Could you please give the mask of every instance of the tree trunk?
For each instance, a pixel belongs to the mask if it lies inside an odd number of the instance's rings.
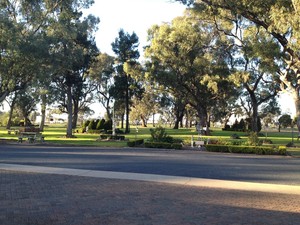
[[[72,129],[76,129],[77,125],[78,115],[79,110],[78,103],[79,105],[78,101],[73,101],[73,107],[74,109],[72,121]]]
[[[41,109],[41,117],[40,130],[41,132],[44,131],[44,128],[46,116],[46,105],[47,107],[46,99],[46,95],[42,95],[41,100],[42,100]]]
[[[12,118],[14,108],[14,104],[12,104],[10,108],[8,121],[7,124],[6,129],[10,129],[11,128]]]
[[[155,127],[155,114],[153,112],[152,122],[152,126]]]
[[[180,115],[178,116],[176,116],[175,124],[173,129],[179,129],[180,126],[182,129],[183,126],[183,122],[182,124],[184,113],[180,113]]]
[[[32,124],[29,118],[29,115],[25,115],[24,118],[24,125],[25,127],[29,126],[33,125]]]
[[[258,127],[258,106],[256,102],[252,102],[252,106],[253,108],[251,123],[251,130],[256,133],[258,133],[259,132]]]
[[[67,127],[66,136],[67,138],[71,138],[73,137],[72,132],[72,122],[73,114],[72,110],[73,112],[72,99],[72,93],[71,86],[68,86],[67,89],[67,106],[68,116]]]
[[[9,94],[9,91],[6,90],[6,91],[0,93],[0,103],[2,103],[6,98]]]
[[[206,128],[205,134],[207,135],[211,134],[210,133],[208,125],[208,121],[207,119],[208,117],[207,110],[202,106],[198,106],[197,109],[198,119],[199,117],[199,123],[202,130],[205,126]]]
[[[296,111],[297,123],[298,132],[300,135],[300,97],[298,93],[298,91],[294,90],[293,97]]]
[[[125,104],[125,110],[126,116],[125,121],[126,119],[125,123],[126,121],[125,126],[125,133],[130,133],[129,122],[129,115],[130,111],[129,104],[129,89],[128,78],[126,75],[126,89]]]
[[[183,127],[182,121],[184,116],[185,110],[185,104],[183,104],[180,102],[179,101],[176,108],[175,117],[176,115],[175,124],[173,128],[174,129],[179,129],[179,127]]]
[[[11,127],[13,112],[15,105],[16,99],[17,97],[15,93],[14,99],[13,97],[11,104],[10,103],[10,107],[9,116],[7,124],[6,129],[10,129]]]
[[[186,110],[186,117],[185,124],[185,128],[190,128],[190,110]]]
[[[121,129],[124,129],[124,112],[121,116]]]
[[[142,115],[140,116],[142,123],[142,127],[147,127],[147,122],[144,116]]]

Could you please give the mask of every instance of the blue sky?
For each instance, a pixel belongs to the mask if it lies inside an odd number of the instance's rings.
[[[122,29],[130,34],[134,31],[139,38],[140,44],[140,53],[142,56],[142,47],[146,45],[147,30],[154,24],[160,24],[163,22],[169,22],[174,18],[178,16],[182,16],[185,8],[182,4],[168,0],[95,0],[94,5],[89,10],[90,13],[100,18],[99,30],[96,35],[96,41],[98,47],[103,54],[105,52],[111,55],[113,55],[111,48],[111,44],[118,35],[119,30]]]

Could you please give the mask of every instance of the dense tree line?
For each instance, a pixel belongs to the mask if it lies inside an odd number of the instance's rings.
[[[300,130],[300,106],[299,83],[298,81],[300,72],[299,67],[300,56],[299,53],[299,40],[300,36],[299,21],[300,19],[299,14],[300,2],[297,0],[291,0],[283,1],[277,0],[273,1],[227,0],[177,0],[189,6],[193,12],[202,18],[212,21],[216,28],[221,32],[234,39],[236,44],[245,56],[242,62],[243,66],[247,76],[252,75],[246,71],[252,71],[250,63],[254,62],[256,73],[256,79],[268,84],[273,83],[273,91],[271,91],[271,96],[276,94],[280,90],[288,90],[292,92],[296,108],[298,130]],[[253,88],[245,87],[249,93],[254,108],[257,103],[261,101],[253,99]],[[263,79],[263,74],[270,74],[268,79]],[[258,86],[259,82],[255,82],[254,85]],[[264,100],[269,97],[263,96]]]

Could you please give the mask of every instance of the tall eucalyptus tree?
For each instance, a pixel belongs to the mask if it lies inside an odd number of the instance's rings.
[[[208,122],[209,120],[208,115],[209,109],[219,101],[225,101],[227,97],[231,95],[235,88],[230,88],[231,83],[228,80],[229,74],[229,68],[227,62],[228,58],[227,49],[230,44],[227,39],[221,36],[214,30],[212,25],[203,21],[196,20],[189,14],[185,15],[187,16],[175,18],[171,24],[164,24],[160,26],[154,26],[149,32],[149,38],[150,44],[146,49],[145,55],[149,59],[150,67],[149,72],[153,78],[179,99],[185,99],[197,112],[198,119],[201,126],[209,126]]]
[[[300,47],[299,43],[300,37],[300,30],[299,26],[300,20],[300,0],[288,0],[284,1],[280,0],[267,0],[263,1],[241,0],[177,0],[189,5],[198,13],[203,15],[207,18],[212,18],[217,22],[221,20],[225,21],[229,24],[232,24],[232,28],[239,29],[246,24],[247,29],[252,28],[252,35],[254,36],[262,30],[269,36],[266,40],[269,40],[276,43],[281,52],[280,62],[280,66],[277,72],[281,78],[274,81],[281,84],[281,88],[289,90],[292,94],[294,99],[298,120],[297,121],[298,130],[300,131],[300,84],[299,80],[300,76]],[[222,28],[227,35],[234,36],[231,30]],[[278,58],[273,59],[278,63]],[[256,39],[258,43],[261,39]]]
[[[56,20],[50,24],[47,31],[52,40],[50,51],[51,56],[53,60],[53,79],[61,93],[63,97],[62,105],[66,104],[66,110],[68,113],[68,122],[66,134],[66,137],[72,137],[72,129],[74,125],[74,114],[78,113],[78,109],[79,99],[83,97],[83,89],[85,85],[86,74],[89,68],[92,58],[96,55],[98,51],[95,44],[93,34],[97,27],[99,20],[93,16],[89,15],[87,18],[82,18],[82,12],[78,11],[84,6],[90,6],[91,1],[66,1],[59,9]]]

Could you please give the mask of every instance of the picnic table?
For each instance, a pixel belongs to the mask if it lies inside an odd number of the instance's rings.
[[[33,143],[38,140],[41,142],[44,142],[44,137],[41,132],[19,132],[18,141],[20,143],[22,143],[24,138],[27,138],[29,143]]]

